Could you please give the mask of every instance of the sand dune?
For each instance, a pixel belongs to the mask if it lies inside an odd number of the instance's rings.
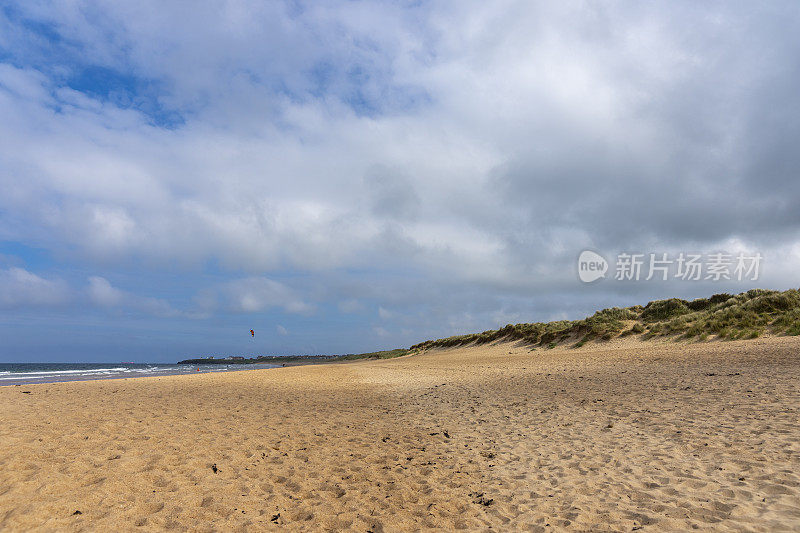
[[[387,531],[435,528],[549,531],[565,529],[594,531],[727,530],[775,531],[800,529],[800,340],[787,337],[699,344],[619,342],[598,347],[539,349],[513,344],[442,350],[399,359],[230,373],[55,384],[0,388],[0,528],[11,530],[163,530],[221,531],[279,529]]]

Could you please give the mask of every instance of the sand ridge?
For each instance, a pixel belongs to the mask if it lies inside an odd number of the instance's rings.
[[[800,339],[784,337],[744,341],[689,344],[633,341],[548,350],[509,343],[434,351],[400,359],[240,372],[0,388],[0,528],[12,530],[175,530],[210,531],[279,529],[385,531],[422,529],[631,531],[635,530],[795,530],[800,528]]]

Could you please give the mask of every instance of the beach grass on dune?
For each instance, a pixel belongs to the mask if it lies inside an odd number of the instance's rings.
[[[404,356],[411,352],[410,350],[402,349],[394,349],[392,350],[387,350],[357,354],[349,354],[339,357],[339,359],[344,360],[373,359],[387,359]]]
[[[673,336],[677,339],[704,341],[712,337],[720,339],[752,339],[768,333],[775,335],[800,335],[800,291],[794,289],[783,291],[754,289],[735,295],[723,293],[690,301],[674,298],[652,301],[644,306],[639,305],[625,308],[614,307],[597,311],[594,315],[580,320],[509,324],[499,329],[426,341],[410,347],[410,351],[471,345],[478,345],[500,340],[517,340],[530,344],[551,348],[568,341],[577,348],[590,341],[606,341],[618,337],[638,335],[645,339]]]

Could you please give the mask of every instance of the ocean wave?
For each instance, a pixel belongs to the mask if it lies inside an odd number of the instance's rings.
[[[62,370],[46,371],[14,372],[2,372],[3,375],[8,374],[18,377],[32,377],[38,375],[45,376],[68,375],[90,375],[95,373],[112,372],[120,372],[128,369],[124,367],[117,367],[115,368],[85,369]]]
[[[257,365],[247,368],[241,368],[237,365],[219,365],[215,366],[193,365],[153,365],[144,367],[140,366],[110,366],[102,368],[75,368],[65,369],[27,370],[0,370],[0,384],[5,385],[32,383],[62,382],[66,381],[81,380],[125,378],[172,375],[193,374],[199,370],[203,373],[262,368],[271,368],[279,365]]]

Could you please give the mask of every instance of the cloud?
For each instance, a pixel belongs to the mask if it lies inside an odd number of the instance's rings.
[[[356,299],[351,298],[340,302],[337,304],[339,311],[347,314],[356,313],[364,309],[364,305]]]
[[[89,63],[159,81],[158,99],[185,117],[172,129],[153,122],[146,106],[125,106],[96,92],[74,90],[43,56],[25,69],[3,65],[4,115],[17,140],[6,152],[17,195],[3,206],[21,223],[39,219],[17,238],[55,235],[50,245],[73,244],[95,258],[145,257],[193,263],[215,258],[228,267],[256,271],[281,267],[318,270],[365,265],[381,267],[402,255],[418,268],[475,282],[513,281],[515,267],[558,260],[551,250],[694,241],[711,245],[733,236],[759,240],[781,233],[789,240],[800,223],[794,209],[793,151],[766,132],[785,131],[798,121],[768,112],[767,101],[792,110],[798,76],[782,67],[796,40],[788,33],[764,11],[751,22],[733,7],[622,10],[510,5],[503,11],[338,5],[330,8],[244,5],[215,12],[202,7],[173,34],[138,9],[99,7],[90,2],[49,11],[17,5],[15,21],[38,20],[75,44],[60,57],[67,68],[80,72]],[[395,107],[401,92],[426,95],[413,105]],[[751,44],[741,42],[733,28],[743,24],[753,31]],[[679,21],[698,19],[707,31],[689,33]],[[364,45],[338,38],[339,27],[345,27]],[[267,53],[295,42],[291,57]],[[400,31],[375,31],[396,19]],[[225,26],[200,24],[211,18],[225,20]],[[35,27],[22,24],[22,35],[35,35]],[[27,43],[15,42],[24,53],[36,54]],[[753,188],[767,178],[771,188]],[[45,158],[30,148],[43,147]],[[258,130],[247,117],[258,117]]]
[[[89,283],[88,294],[91,301],[96,305],[104,307],[111,307],[120,305],[126,299],[126,294],[118,289],[111,286],[110,282],[104,278],[97,276],[89,277]]]
[[[409,221],[417,217],[421,205],[421,201],[415,190],[414,182],[400,170],[394,170],[380,166],[367,169],[364,179],[364,184],[369,196],[369,206],[373,214],[378,217]]]
[[[276,330],[279,335],[285,336],[289,335],[289,332],[284,326],[280,325],[276,325]]]
[[[358,329],[378,335],[358,312],[367,309],[391,310],[392,320],[421,336],[465,328],[495,327],[498,322],[583,314],[599,306],[641,302],[661,295],[715,293],[724,287],[699,284],[580,285],[573,270],[578,253],[588,247],[611,257],[619,251],[663,252],[741,248],[763,252],[766,284],[780,289],[796,284],[796,271],[800,194],[800,155],[793,142],[800,134],[800,69],[796,65],[798,9],[790,3],[754,7],[737,4],[536,4],[528,2],[360,3],[243,2],[201,5],[191,11],[160,3],[106,4],[83,0],[64,4],[12,3],[0,13],[0,240],[29,244],[104,277],[91,280],[87,293],[96,306],[186,318],[174,309],[190,307],[115,288],[105,279],[132,266],[144,277],[161,283],[166,275],[180,281],[179,299],[194,300],[199,315],[280,311],[301,317],[323,310],[347,314]],[[733,284],[724,291],[751,288]]]
[[[12,267],[5,269],[0,269],[0,308],[10,309],[32,307],[41,307],[48,308],[64,306],[71,300],[72,294],[66,283],[59,279],[48,280],[19,267]]]
[[[312,314],[315,310],[315,306],[304,301],[289,287],[279,282],[263,277],[248,277],[227,282],[216,287],[201,291],[197,301],[200,306],[208,310],[214,310],[220,307],[226,311],[236,313],[254,313],[276,308],[280,308],[289,313],[304,315]]]
[[[88,299],[91,303],[102,308],[135,311],[159,317],[173,317],[177,316],[200,317],[190,313],[183,313],[175,309],[165,300],[149,297],[144,297],[114,288],[107,279],[97,276],[91,276],[87,290]]]

